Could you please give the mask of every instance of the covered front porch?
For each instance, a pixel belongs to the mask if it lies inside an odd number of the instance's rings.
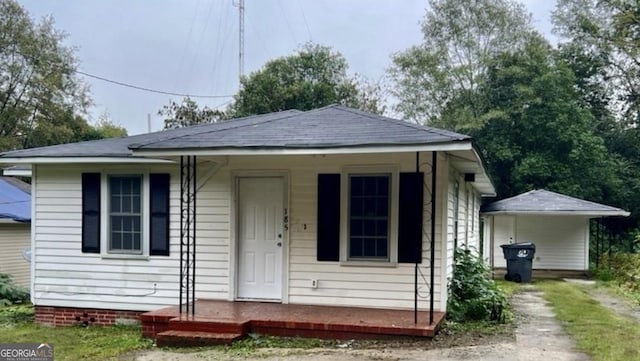
[[[140,314],[144,336],[154,338],[159,346],[194,346],[212,344],[228,344],[251,333],[280,336],[295,336],[333,339],[407,337],[433,337],[444,320],[446,314],[434,311],[432,323],[429,311],[421,311],[414,315],[414,310],[399,310],[351,307],[322,306],[260,302],[252,302],[208,300],[196,300],[193,314],[186,312],[180,313],[178,305]]]

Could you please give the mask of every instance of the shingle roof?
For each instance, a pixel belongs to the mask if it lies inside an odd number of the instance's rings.
[[[30,222],[31,218],[31,206],[30,185],[14,178],[6,177],[0,177],[0,219],[11,219],[18,222]]]
[[[0,158],[57,157],[129,157],[133,155],[129,147],[131,144],[144,144],[158,142],[177,137],[204,132],[208,132],[212,128],[226,129],[232,126],[238,126],[280,117],[283,117],[300,112],[295,110],[280,112],[241,118],[232,121],[210,124],[205,124],[182,128],[118,138],[113,138],[50,146],[5,152],[0,154]]]
[[[131,157],[136,150],[152,151],[158,150],[246,148],[291,149],[375,146],[416,145],[447,143],[471,140],[468,136],[443,130],[422,126],[337,105],[333,105],[304,112],[293,110],[247,117],[222,122],[120,138],[99,140],[8,152],[0,154],[0,158],[43,157]]]
[[[403,121],[364,112],[337,105],[333,105],[309,111],[293,113],[287,116],[243,122],[239,124],[225,123],[226,127],[211,127],[198,132],[133,146],[134,149],[143,149],[222,148],[318,148],[399,145],[442,143],[471,139],[468,136],[438,129],[421,126]]]
[[[525,214],[564,214],[581,215],[604,216],[628,216],[629,213],[619,208],[609,206],[576,198],[542,189],[537,189],[516,196],[491,203],[483,206],[481,212],[485,214],[498,213]]]

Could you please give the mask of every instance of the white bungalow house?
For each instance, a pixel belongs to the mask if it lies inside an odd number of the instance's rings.
[[[64,312],[90,310],[98,315],[93,321],[105,323],[146,311],[179,304],[188,306],[194,299],[266,301],[288,304],[350,306],[393,309],[414,309],[418,292],[422,296],[416,306],[421,310],[446,311],[447,282],[452,270],[454,243],[478,246],[480,197],[494,195],[494,189],[470,137],[334,105],[310,111],[286,111],[209,124],[134,136],[7,152],[0,155],[0,164],[32,166],[32,199],[35,217],[32,224],[33,271],[31,277],[32,298],[38,322],[65,324]]]
[[[532,242],[537,246],[532,264],[534,270],[549,270],[553,273],[564,274],[575,272],[583,273],[589,270],[590,219],[614,216],[628,216],[629,212],[622,209],[572,197],[542,189],[537,189],[509,198],[487,204],[482,207],[482,214],[485,222],[484,235],[484,254],[488,262],[495,269],[503,269],[507,267],[500,245],[512,243]]]

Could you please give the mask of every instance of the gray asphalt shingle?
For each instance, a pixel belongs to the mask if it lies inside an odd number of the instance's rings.
[[[469,136],[434,128],[426,127],[337,105],[333,105],[304,112],[293,110],[241,118],[213,124],[209,124],[113,139],[107,139],[0,153],[0,158],[39,157],[129,157],[137,149],[146,151],[176,149],[188,149],[261,148],[284,149],[348,147],[373,146],[413,145],[448,143],[471,140]]]
[[[513,213],[560,213],[577,214],[581,213],[608,215],[628,215],[628,212],[618,208],[576,198],[542,189],[534,190],[509,198],[484,205],[481,209],[482,213],[506,212]]]

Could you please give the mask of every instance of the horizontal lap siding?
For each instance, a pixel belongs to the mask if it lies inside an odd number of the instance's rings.
[[[0,273],[11,274],[14,283],[23,287],[29,288],[30,280],[30,264],[23,258],[23,251],[30,246],[30,224],[15,223],[17,224],[0,224]]]
[[[525,242],[530,241],[536,243],[536,252],[533,264],[533,269],[585,270],[589,268],[585,266],[586,240],[588,228],[588,221],[585,217],[561,216],[518,216],[516,226],[517,238],[518,242]]]
[[[494,266],[500,268],[507,267],[500,245],[508,243],[510,237],[515,242],[533,242],[536,246],[536,254],[532,265],[533,269],[587,270],[588,266],[585,256],[588,252],[587,244],[588,230],[588,221],[585,217],[569,216],[504,216],[496,215],[494,219]]]
[[[376,155],[353,157],[342,159],[326,160],[315,163],[308,162],[293,169],[291,173],[291,208],[292,222],[291,235],[289,301],[293,303],[300,303],[391,308],[413,308],[414,290],[414,266],[410,264],[399,264],[394,267],[372,267],[342,266],[336,262],[316,262],[316,219],[317,173],[340,173],[342,166],[372,164],[399,164],[401,172],[415,172],[415,154],[401,156]],[[421,170],[425,173],[427,188],[424,193],[425,201],[423,247],[423,262],[419,267],[428,283],[429,276],[430,242],[430,174],[427,163]],[[436,267],[435,299],[439,300],[441,287],[439,274],[440,268]],[[424,280],[419,279],[419,291],[421,296],[429,297],[428,285]],[[419,307],[423,309],[428,308],[428,298],[420,298]],[[311,279],[318,279],[318,288],[311,288]],[[422,154],[421,160],[430,159],[430,155]],[[440,304],[436,301],[436,309],[440,309]],[[306,222],[307,230],[303,229]]]
[[[180,202],[179,174],[176,166],[150,166],[143,169],[153,173],[171,173],[170,204],[170,256],[151,256],[147,259],[118,259],[104,258],[98,254],[82,254],[81,246],[81,172],[97,172],[108,174],[110,170],[140,172],[140,166],[72,167],[38,166],[36,185],[34,191],[36,206],[35,231],[35,273],[34,296],[37,305],[138,310],[150,310],[163,306],[177,304],[179,292]],[[198,247],[196,276],[198,284],[196,297],[226,298],[228,293],[229,216],[228,211],[229,198],[228,173],[220,172],[198,192],[197,243]]]

